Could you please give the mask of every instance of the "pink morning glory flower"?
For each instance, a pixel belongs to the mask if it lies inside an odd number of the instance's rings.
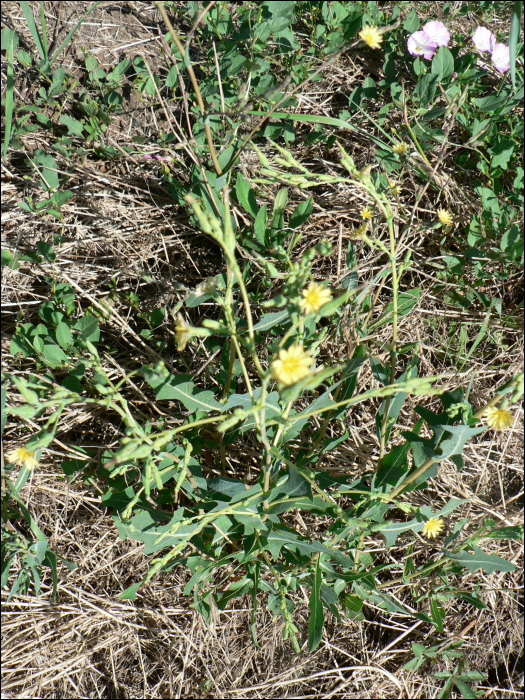
[[[159,161],[171,161],[171,157],[166,157],[148,154],[144,154],[143,157],[145,159],[153,159]]]
[[[473,36],[472,35],[472,40],[477,50],[481,52],[492,52],[496,44],[496,39],[494,35],[486,28],[480,26],[476,30]]]
[[[494,47],[491,58],[494,65],[497,71],[501,74],[505,73],[510,68],[510,64],[509,47],[503,44],[497,43]]]
[[[431,59],[435,51],[438,47],[438,44],[430,38],[426,31],[417,31],[408,38],[407,47],[410,54],[416,57],[422,56],[426,59]]]
[[[430,38],[430,40],[436,43],[438,47],[447,46],[450,40],[450,33],[444,24],[439,21],[431,21],[423,26],[423,30]]]

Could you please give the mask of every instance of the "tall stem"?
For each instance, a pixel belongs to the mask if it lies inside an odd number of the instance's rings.
[[[388,225],[390,244],[390,252],[392,276],[392,287],[393,297],[392,301],[393,309],[392,332],[392,342],[389,383],[393,384],[395,380],[397,352],[398,328],[398,273],[396,261],[396,255],[395,238],[393,224],[393,216],[391,211],[391,215],[387,221]],[[389,410],[391,402],[391,395],[385,398],[385,406],[381,426],[380,444],[379,467],[385,454],[386,446],[386,436]]]

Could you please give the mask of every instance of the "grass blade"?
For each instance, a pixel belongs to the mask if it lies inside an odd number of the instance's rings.
[[[100,4],[101,0],[97,0],[92,7],[88,9],[84,17],[82,17],[68,34],[51,59],[49,64],[50,68],[60,54],[67,46],[70,42],[73,36],[81,25],[96,7]]]
[[[18,36],[13,30],[6,28],[2,33],[2,37],[1,46],[2,50],[6,50],[8,60],[7,71],[6,101],[5,104],[5,133],[2,157],[5,160],[9,146],[14,108],[14,84],[13,75],[14,51],[18,43]]]
[[[46,61],[46,57],[47,49],[45,52],[44,50],[41,38],[28,2],[24,0],[20,0],[20,6],[25,18],[27,25],[42,61]]]
[[[513,13],[511,22],[509,42],[509,48],[510,70],[512,85],[515,90],[516,84],[516,51],[520,33],[520,25],[522,9],[522,0],[515,0],[513,7]]]
[[[48,64],[48,54],[47,37],[44,6],[43,0],[40,0],[41,23],[42,31],[42,46],[44,51],[46,64]]]

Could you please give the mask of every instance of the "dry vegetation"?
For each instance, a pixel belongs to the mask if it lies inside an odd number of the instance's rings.
[[[484,697],[519,698],[523,683],[522,543],[503,540],[491,544],[491,551],[516,564],[515,574],[464,574],[462,590],[477,590],[487,607],[483,611],[449,600],[444,636],[428,625],[365,606],[365,621],[329,621],[318,651],[297,656],[266,608],[256,612],[260,648],[253,648],[250,636],[251,603],[248,596],[215,613],[209,627],[181,594],[189,575],[184,569],[160,575],[140,591],[135,602],[117,600],[121,591],[147,573],[147,559],[136,542],[120,540],[109,513],[101,506],[96,489],[65,479],[60,464],[75,455],[75,445],[114,448],[122,434],[122,425],[110,421],[102,409],[68,408],[53,444],[21,494],[55,552],[79,566],[71,572],[59,565],[58,603],[52,604],[50,575],[43,578],[41,597],[16,596],[7,602],[8,588],[2,589],[2,697],[338,697],[436,697],[440,687],[428,666],[415,674],[401,670],[415,641],[430,647],[438,639],[462,639],[468,669],[489,673]],[[164,187],[158,163],[127,156],[112,162],[88,157],[84,162],[62,163],[74,198],[63,208],[66,242],[58,249],[55,265],[22,263],[18,270],[2,270],[2,370],[12,372],[32,372],[31,361],[12,358],[9,341],[19,320],[32,321],[48,292],[46,274],[68,283],[77,291],[77,303],[85,309],[109,295],[109,283],[116,278],[119,292],[133,291],[141,300],[141,310],[173,306],[201,281],[223,270],[215,244],[189,226],[186,212],[176,205]],[[501,347],[483,341],[463,371],[449,359],[462,352],[453,329],[468,323],[470,341],[485,318],[485,310],[462,312],[432,293],[441,254],[438,238],[414,236],[407,239],[415,263],[404,284],[423,288],[419,305],[401,324],[401,343],[421,339],[420,360],[427,374],[443,374],[466,388],[475,369],[472,403],[478,407],[491,397],[493,388],[521,370],[523,345],[521,329],[499,328]],[[419,494],[419,504],[442,505],[450,497],[469,499],[450,522],[469,517],[473,527],[489,516],[501,525],[519,525],[523,516],[523,412],[519,408],[513,428],[505,433],[487,432],[467,446],[462,473],[445,461],[430,489]],[[103,68],[141,53],[153,67],[159,64],[158,14],[147,2],[102,3],[78,32],[62,59],[66,71],[81,73],[82,46],[95,55]],[[50,217],[38,218],[20,211],[16,203],[39,187],[27,178],[26,160],[36,148],[49,148],[49,133],[37,131],[23,139],[23,150],[12,150],[2,170],[2,247],[31,252],[39,240],[49,240],[63,225]],[[359,194],[349,189],[329,186],[315,190],[313,215],[305,228],[300,248],[327,238],[334,246],[332,257],[319,260],[313,274],[338,288],[349,234],[359,218]],[[140,337],[135,310],[121,302],[102,329],[101,354],[113,378],[156,357]],[[368,72],[380,79],[381,67],[355,54],[341,57],[319,83],[312,83],[298,101],[297,111],[335,117],[343,107],[342,87],[359,83]],[[373,405],[351,411],[346,423],[351,437],[330,458],[330,469],[360,474],[370,469],[377,454]],[[132,137],[144,136],[154,145],[157,132],[169,129],[163,109],[143,105],[133,96],[104,134],[108,145],[133,147]],[[441,191],[429,188],[415,211],[416,220],[430,220],[438,207],[453,209],[466,221],[477,208],[476,199],[462,174],[448,171]],[[85,10],[88,2],[44,3],[56,43]],[[340,172],[336,151],[317,146],[307,149],[300,134],[292,148],[296,158],[318,171]],[[137,413],[152,421],[156,415],[169,416],[169,407],[154,405],[149,387],[130,379],[126,396]],[[256,478],[259,451],[255,445],[236,445],[228,455],[228,471]],[[373,148],[365,138],[337,134],[360,168],[373,159]],[[16,2],[4,2],[2,20],[31,46],[31,39]],[[521,276],[485,293],[499,295],[509,312],[520,302]],[[382,268],[375,256],[363,248],[359,253],[359,278],[369,282]],[[345,358],[353,339],[345,327],[324,351],[336,358]],[[183,359],[205,385],[214,381],[214,357],[206,368],[187,351]],[[3,437],[3,451],[23,441],[23,425],[9,418]],[[302,643],[307,635],[308,596],[297,590],[296,608]],[[161,330],[168,342],[162,356],[167,365],[179,363],[169,323]],[[407,213],[415,206],[415,191],[407,177],[402,197]],[[16,99],[32,103],[32,85],[16,82]],[[403,560],[408,540],[400,539],[384,558]],[[256,176],[259,165],[247,152],[241,165],[249,175]],[[398,422],[407,425],[413,415],[408,401]],[[307,198],[305,191],[291,190],[291,206]],[[389,302],[388,284],[379,294],[378,307]],[[314,519],[296,523],[297,529],[317,527]],[[469,17],[461,18],[463,34],[470,33]],[[272,202],[276,191],[267,187],[265,201]],[[419,538],[419,553],[433,545]],[[382,537],[367,546],[381,551]],[[359,382],[366,388],[370,378],[364,371]],[[182,117],[171,106],[170,120]]]

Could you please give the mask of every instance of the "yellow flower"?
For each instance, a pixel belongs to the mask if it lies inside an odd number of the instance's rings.
[[[375,49],[379,49],[382,42],[383,38],[377,26],[371,25],[365,25],[359,34],[359,36],[370,48]]]
[[[495,430],[502,430],[512,426],[514,418],[511,412],[503,408],[490,407],[485,411],[484,415],[487,425]]]
[[[373,212],[367,207],[365,207],[361,212],[361,216],[363,220],[367,220],[372,219],[373,215]]]
[[[23,466],[32,471],[38,464],[38,462],[35,458],[35,454],[24,447],[20,447],[13,450],[7,457],[8,461],[12,464]]]
[[[364,222],[361,226],[356,229],[353,230],[352,235],[354,237],[360,239],[364,239],[368,230],[369,225],[367,221],[364,221]]]
[[[324,288],[322,284],[311,282],[307,289],[302,290],[303,299],[298,303],[302,310],[306,315],[317,312],[321,307],[332,299],[332,295],[329,289]]]
[[[444,522],[442,518],[431,518],[426,522],[421,534],[431,539],[441,534],[441,533],[444,528]]]
[[[371,173],[372,167],[371,165],[367,165],[359,171],[358,175],[360,179],[369,179]]]
[[[210,276],[204,281],[199,284],[196,288],[194,292],[194,296],[198,297],[206,295],[212,295],[215,290],[215,278]]]
[[[438,218],[441,223],[448,227],[452,226],[453,222],[453,218],[451,214],[448,210],[445,209],[441,209],[437,211]]]
[[[305,351],[302,345],[296,344],[286,349],[280,350],[278,359],[274,360],[271,367],[271,376],[281,384],[285,386],[291,385],[311,374],[311,367],[313,360]]]
[[[400,155],[404,155],[408,150],[408,146],[407,144],[403,142],[398,142],[400,143],[396,143],[392,148],[392,151],[396,154]]]
[[[395,180],[388,180],[388,185],[390,189],[391,194],[397,196],[401,194],[401,189],[400,187]]]
[[[177,349],[180,353],[184,350],[189,339],[192,337],[191,328],[185,321],[179,312],[175,325],[175,337],[177,345]]]

